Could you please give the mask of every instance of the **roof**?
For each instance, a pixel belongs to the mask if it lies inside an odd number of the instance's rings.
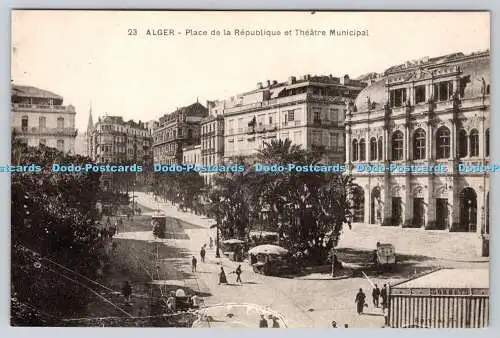
[[[412,280],[407,281],[394,286],[391,288],[479,288],[489,289],[489,269],[442,269]]]
[[[359,112],[364,112],[368,110],[368,97],[370,100],[371,110],[378,110],[383,108],[386,100],[386,80],[388,76],[396,74],[406,74],[411,75],[411,73],[416,72],[419,68],[425,70],[432,70],[444,66],[459,66],[461,73],[461,78],[468,78],[464,93],[464,99],[479,97],[482,95],[483,79],[487,86],[490,84],[490,56],[489,52],[477,52],[469,55],[465,55],[461,53],[456,53],[439,57],[432,58],[400,65],[394,66],[385,71],[385,76],[365,88],[360,92],[355,101],[356,110]]]
[[[25,97],[39,98],[43,98],[63,100],[63,97],[52,92],[46,90],[40,89],[36,87],[30,86],[12,85],[12,96]]]

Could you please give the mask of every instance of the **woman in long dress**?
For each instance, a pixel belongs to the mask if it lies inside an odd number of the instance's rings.
[[[219,285],[222,284],[227,284],[227,280],[225,272],[222,266],[219,274]]]

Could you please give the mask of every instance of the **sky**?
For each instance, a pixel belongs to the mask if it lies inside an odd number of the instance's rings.
[[[79,130],[86,130],[90,104],[94,119],[107,113],[138,121],[154,120],[183,106],[199,101],[203,105],[208,100],[224,99],[256,88],[257,83],[269,80],[286,81],[289,76],[320,75],[349,76],[353,78],[371,72],[383,72],[387,67],[428,56],[432,57],[458,52],[469,53],[490,48],[490,17],[488,12],[315,12],[229,12],[97,11],[20,11],[12,11],[12,57],[11,78],[15,84],[33,86],[51,91],[64,97],[64,104],[70,104],[76,107],[76,125]],[[281,36],[235,36],[235,30],[261,30],[280,31]],[[357,37],[329,36],[330,29],[367,31],[367,35]],[[296,29],[326,31],[326,36],[296,36]],[[152,31],[174,29],[174,36],[146,35],[148,29]],[[186,35],[188,29],[194,31],[206,31],[207,35]],[[219,31],[221,35],[211,35],[212,31]],[[224,35],[224,30],[230,31],[232,35]],[[292,34],[284,35],[290,29]]]

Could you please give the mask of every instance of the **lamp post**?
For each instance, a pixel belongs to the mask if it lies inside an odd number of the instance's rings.
[[[215,256],[216,258],[220,258],[219,241],[219,222],[217,222],[216,225],[216,251]]]

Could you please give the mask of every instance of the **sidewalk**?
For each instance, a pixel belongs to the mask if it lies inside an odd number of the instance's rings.
[[[490,258],[479,256],[481,244],[481,237],[476,233],[464,233],[430,230],[416,229],[396,227],[384,227],[377,225],[354,223],[351,230],[346,226],[341,234],[338,248],[347,248],[371,250],[375,249],[377,242],[394,244],[396,253],[402,254],[424,256],[445,260],[459,262],[488,262]]]

